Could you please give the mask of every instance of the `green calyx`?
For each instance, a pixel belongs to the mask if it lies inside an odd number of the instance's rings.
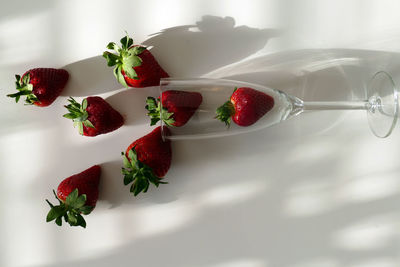
[[[86,229],[86,222],[81,214],[87,215],[90,214],[94,207],[85,205],[87,199],[85,194],[78,195],[78,189],[75,189],[69,194],[64,202],[59,199],[53,189],[53,192],[56,198],[59,202],[59,205],[53,205],[50,201],[46,199],[46,201],[49,205],[51,209],[48,213],[46,218],[46,222],[49,222],[55,220],[55,222],[58,226],[62,226],[62,219],[71,226],[80,226]]]
[[[121,44],[121,47],[113,42],[111,42],[107,45],[107,49],[113,50],[117,53],[113,53],[106,51],[103,53],[103,57],[107,60],[107,65],[111,67],[111,66],[115,66],[114,71],[114,75],[118,81],[120,83],[127,88],[129,87],[126,82],[124,77],[122,73],[122,69],[125,73],[125,75],[132,79],[139,79],[136,72],[133,68],[142,65],[142,60],[139,56],[146,48],[142,46],[133,46],[133,39],[127,35],[120,40]]]
[[[220,120],[225,123],[226,127],[230,127],[231,119],[232,115],[235,113],[235,109],[233,103],[230,101],[228,101],[223,104],[223,105],[218,108],[217,107],[216,114],[217,114],[215,118]]]
[[[225,123],[225,124],[229,129],[231,121],[231,117],[235,114],[236,111],[234,105],[231,101],[227,101],[216,110],[216,116],[215,118]],[[235,87],[233,93],[239,88]]]
[[[15,75],[16,79],[16,88],[19,92],[12,94],[8,94],[7,97],[10,97],[15,98],[17,104],[21,96],[26,96],[26,97],[25,101],[26,105],[31,105],[38,101],[38,99],[33,93],[33,85],[29,83],[30,81],[30,76],[28,72],[21,80],[21,75]]]
[[[68,119],[72,119],[74,123],[74,127],[78,126],[79,132],[82,136],[83,134],[83,125],[87,126],[85,127],[95,128],[93,124],[88,120],[88,112],[86,111],[87,105],[87,99],[83,99],[82,104],[77,103],[71,96],[68,100],[71,104],[63,106],[70,112],[62,116]]]
[[[161,106],[161,102],[153,97],[149,97],[145,100],[147,105],[145,107],[148,111],[147,115],[151,118],[151,122],[150,124],[151,126],[155,125],[158,121],[162,120],[167,126],[174,126],[173,124],[175,121],[173,117],[173,113],[167,112],[169,111],[165,108]]]
[[[163,182],[160,178],[156,176],[151,168],[138,160],[137,155],[134,147],[128,153],[128,158],[122,151],[121,153],[123,157],[123,163],[124,167],[122,169],[122,173],[124,176],[124,185],[132,184],[130,188],[130,192],[137,196],[141,192],[147,192],[147,191],[151,182],[153,184],[157,187],[161,184],[167,184],[167,182]]]

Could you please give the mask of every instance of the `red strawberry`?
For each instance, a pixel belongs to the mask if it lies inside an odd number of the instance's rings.
[[[63,180],[59,185],[57,189],[57,193],[54,192],[55,196],[59,202],[59,205],[54,205],[46,199],[47,203],[50,205],[51,209],[47,215],[46,221],[49,222],[55,220],[56,224],[60,226],[62,225],[62,218],[72,226],[79,226],[86,227],[86,222],[81,214],[87,215],[95,208],[98,198],[99,191],[98,189],[101,171],[100,165],[95,165],[90,168],[80,173],[71,176]]]
[[[273,108],[274,104],[274,98],[264,93],[251,88],[245,87],[240,88],[235,88],[230,100],[225,103],[220,107],[216,110],[217,116],[215,117],[223,121],[228,127],[230,124],[231,117],[236,124],[240,126],[249,126],[253,124]]]
[[[133,181],[130,190],[135,196],[141,192],[147,192],[150,183],[152,183],[156,186],[166,183],[161,180],[169,170],[172,156],[171,145],[169,140],[163,140],[161,131],[161,127],[158,127],[150,133],[134,141],[126,150],[125,155],[122,151],[124,166],[122,169],[122,173],[124,176],[124,184],[127,185]],[[163,129],[167,135],[171,132],[166,128]]]
[[[137,45],[133,45],[133,40],[128,36],[126,36],[121,39],[122,48],[112,42],[107,45],[107,49],[115,50],[116,54],[105,51],[102,56],[106,58],[108,66],[116,66],[114,70],[114,74],[119,83],[126,87],[140,87],[155,86],[159,85],[160,79],[161,78],[169,77],[169,75],[163,70],[154,57],[145,47]]]
[[[105,100],[100,97],[96,96],[91,96],[83,100],[81,104],[77,103],[72,97],[67,100],[71,103],[69,105],[65,106],[69,112],[63,116],[74,121],[74,126],[78,126],[80,134],[87,136],[94,136],[107,133],[115,130],[122,126],[124,122],[123,118],[120,113],[111,107]]]
[[[197,92],[190,92],[182,91],[170,90],[162,93],[161,101],[163,105],[153,97],[148,97],[146,101],[146,108],[149,112],[148,114],[151,118],[151,125],[155,125],[160,119],[160,117],[167,126],[174,126],[179,127],[184,125],[191,118],[202,102],[202,95]]]
[[[35,68],[28,71],[21,76],[16,75],[16,88],[18,91],[17,93],[6,95],[14,98],[17,103],[21,96],[26,96],[25,102],[30,105],[32,104],[43,107],[48,106],[60,95],[65,86],[67,82],[69,77],[69,73],[65,70],[61,69],[47,68]]]

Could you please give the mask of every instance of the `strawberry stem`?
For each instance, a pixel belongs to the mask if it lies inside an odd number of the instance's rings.
[[[152,97],[148,97],[146,100],[146,104],[148,104],[144,107],[149,111],[147,114],[151,119],[151,121],[150,126],[151,126],[155,125],[158,121],[162,120],[167,126],[173,127],[175,122],[174,118],[173,117],[174,113],[169,112],[166,108],[162,107],[160,99],[156,100],[156,99]]]
[[[18,92],[13,94],[8,94],[7,97],[15,98],[17,104],[21,96],[26,96],[25,103],[27,105],[31,105],[38,101],[38,98],[33,93],[33,86],[30,82],[30,76],[28,72],[27,74],[22,77],[22,80],[20,75],[15,75],[16,81],[16,88]]]
[[[78,195],[78,189],[74,189],[66,198],[65,202],[61,201],[57,196],[54,190],[53,191],[56,198],[59,202],[59,205],[53,205],[50,201],[46,199],[46,202],[50,205],[50,210],[47,215],[46,222],[49,222],[55,220],[55,222],[58,226],[62,226],[62,218],[64,218],[64,221],[71,226],[80,226],[86,229],[86,222],[81,214],[87,215],[90,214],[94,207],[85,205],[87,199],[85,194]]]
[[[74,123],[74,127],[78,126],[79,132],[82,136],[83,134],[83,126],[89,127],[91,128],[95,128],[95,127],[88,119],[89,116],[87,110],[87,98],[83,99],[82,104],[79,104],[74,98],[70,97],[68,100],[71,104],[63,106],[70,112],[62,116],[70,120],[71,118]]]
[[[128,156],[121,152],[121,154],[123,157],[123,163],[124,167],[122,169],[122,173],[124,176],[124,185],[132,184],[130,188],[130,192],[137,196],[141,192],[147,192],[147,191],[151,182],[153,184],[157,187],[161,184],[167,184],[167,182],[163,182],[160,178],[155,175],[152,168],[138,160],[136,151],[134,146],[128,153]]]
[[[111,42],[107,45],[107,49],[113,50],[117,53],[113,53],[106,51],[103,53],[103,57],[107,60],[107,65],[110,67],[115,66],[114,71],[114,75],[119,83],[121,83],[124,87],[128,88],[129,87],[126,82],[122,70],[126,76],[132,79],[140,79],[134,69],[136,67],[142,65],[142,60],[139,56],[142,52],[146,50],[146,47],[140,46],[133,46],[133,39],[128,36],[128,34],[120,40],[122,46],[120,47],[113,42]]]
[[[218,108],[217,107],[216,114],[217,114],[215,118],[220,120],[225,123],[225,125],[229,128],[230,126],[232,114],[233,116],[235,113],[235,108],[232,102],[230,101],[228,101],[226,102]]]

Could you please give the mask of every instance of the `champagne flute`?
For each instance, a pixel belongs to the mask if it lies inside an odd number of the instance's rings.
[[[169,134],[163,131],[163,137],[172,140],[198,139],[220,137],[250,132],[272,126],[298,115],[305,111],[314,110],[366,110],[370,128],[374,134],[378,137],[384,138],[390,135],[396,124],[399,111],[398,104],[398,92],[394,82],[390,75],[384,71],[378,71],[370,80],[367,84],[366,92],[367,99],[358,101],[304,101],[297,97],[290,95],[278,90],[255,84],[231,80],[219,79],[196,78],[192,79],[181,79],[165,78],[160,80],[160,102],[162,103],[163,92],[171,90],[190,92],[197,92],[201,94],[203,98],[202,103],[188,122],[184,125],[180,127],[167,126],[162,120],[161,122],[162,130],[164,126],[169,128]],[[216,119],[216,109],[229,100],[235,88],[241,87],[248,87],[264,93],[270,96],[274,99],[274,106],[256,122],[249,126],[245,127],[236,125],[233,121],[229,128],[222,122]]]

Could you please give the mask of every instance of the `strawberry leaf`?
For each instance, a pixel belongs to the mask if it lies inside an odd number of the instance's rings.
[[[216,116],[215,118],[225,123],[225,124],[228,128],[230,127],[231,119],[231,118],[235,112],[235,108],[231,101],[227,101],[216,110]]]
[[[79,209],[79,210],[82,214],[87,215],[91,213],[94,208],[95,207],[89,206],[84,206]]]
[[[127,35],[120,40],[120,41],[122,45],[122,48],[126,50],[127,49],[133,44],[133,39],[131,38]]]
[[[134,194],[134,196],[136,196],[141,192],[143,191],[144,193],[146,192],[148,187],[149,187],[149,180],[142,178],[138,178],[131,187],[131,189]]]
[[[175,126],[173,125],[175,121],[173,117],[174,113],[168,112],[169,111],[165,108],[161,106],[161,102],[153,97],[149,97],[145,100],[147,105],[145,107],[148,111],[147,115],[150,117],[150,126],[151,126],[155,125],[158,121],[162,120],[167,126],[173,126],[171,127]]]
[[[87,199],[85,194],[81,194],[83,195],[78,196],[76,200],[75,199],[75,203],[74,206],[78,209],[79,209],[84,206],[84,203],[85,205]]]
[[[149,166],[138,160],[137,155],[135,148],[132,148],[128,153],[128,158],[122,151],[122,157],[129,161],[126,163],[124,159],[124,166],[122,169],[122,173],[124,176],[124,185],[132,184],[130,187],[130,192],[137,196],[141,192],[147,192],[147,191],[151,182],[153,184],[157,187],[161,184],[166,184],[166,182],[161,181],[161,178],[157,177]]]
[[[123,64],[122,68],[123,68],[126,75],[127,76],[132,79],[138,79],[136,72],[133,68],[134,67],[128,66],[130,65]]]
[[[143,52],[147,48],[140,46],[133,46],[133,39],[127,35],[120,40],[122,47],[118,47],[115,43],[112,42],[107,45],[107,48],[116,52],[115,54],[107,51],[103,52],[103,56],[106,60],[108,66],[115,66],[114,71],[114,75],[118,82],[124,86],[124,87],[129,88],[122,73],[122,69],[124,71],[126,76],[132,79],[139,79],[139,78],[136,72],[133,68],[142,65],[142,59],[138,55]]]
[[[86,97],[85,99],[83,99],[80,110],[82,111],[86,111],[87,105],[88,105]]]
[[[82,215],[78,214],[77,215],[77,225],[79,225],[83,227],[84,228],[86,228],[86,222],[83,217]]]
[[[161,119],[166,125],[171,127],[175,125],[172,124],[176,121],[173,118],[173,113],[168,112],[167,109],[163,108],[161,110]]]
[[[124,181],[123,179],[124,185],[127,185],[134,181],[134,178],[132,173],[127,173],[129,174],[124,175]]]
[[[124,66],[131,66],[133,67],[140,66],[142,62],[142,59],[140,57],[133,54],[132,54],[127,57],[122,60],[124,60],[123,65]]]
[[[123,160],[123,164],[125,168],[130,168],[131,167],[131,163],[130,162],[124,154],[122,152]]]
[[[118,45],[113,42],[110,42],[106,47],[108,48],[106,49],[115,50],[117,52],[119,52],[120,48]]]
[[[144,107],[149,111],[156,110],[158,105],[156,99],[153,97],[147,97],[146,102],[147,105]]]
[[[22,84],[28,84],[30,79],[30,75],[28,74],[26,75],[24,75],[22,79]]]
[[[160,122],[160,119],[158,118],[151,118],[150,122],[150,126],[153,126],[157,124],[159,120]]]
[[[103,57],[107,60],[107,64],[109,67],[117,65],[121,60],[121,58],[120,57],[116,55],[106,51],[106,52],[103,53]]]
[[[57,206],[55,207],[53,206],[48,213],[46,218],[46,222],[50,222],[50,221],[54,220],[59,217],[65,213],[65,209],[63,207]]]
[[[131,54],[126,57],[123,57],[123,61],[122,68],[127,76],[132,79],[138,79],[138,77],[136,71],[135,72],[134,67],[139,66],[141,65],[142,61],[138,56]]]
[[[91,128],[95,128],[95,127],[89,120],[85,120],[84,122],[83,120],[83,124],[87,127]]]
[[[86,98],[82,100],[81,104],[78,103],[74,98],[70,97],[67,101],[71,104],[64,106],[70,112],[62,116],[68,119],[72,119],[74,127],[78,127],[78,130],[81,135],[85,134],[84,133],[83,128],[84,124],[86,127],[95,128],[95,127],[88,119],[89,115],[87,111],[88,103]]]
[[[122,73],[122,66],[119,66],[114,69],[114,75],[119,83],[123,85],[123,86],[127,88],[129,87],[126,82],[125,79],[125,78]]]
[[[138,55],[142,53],[142,52],[146,50],[146,47],[140,46],[136,46],[132,48],[132,51],[134,55]]]
[[[148,190],[150,184],[147,180],[146,183],[146,184],[143,190],[143,191],[145,194]],[[155,186],[158,187],[158,184]]]
[[[21,76],[19,75],[15,75],[16,80],[15,84],[16,86],[16,90],[19,92],[12,94],[8,94],[7,97],[15,98],[15,102],[18,103],[20,99],[21,96],[26,96],[25,103],[25,105],[31,105],[39,101],[35,94],[34,96],[33,90],[33,86],[30,82],[30,74],[28,73],[21,78]]]
[[[78,189],[76,189],[72,191],[67,197],[65,203],[68,206],[74,206],[76,201],[78,197]]]
[[[137,163],[138,163],[136,149],[135,151],[135,146],[133,149],[129,150],[128,155],[128,156],[132,163]],[[134,166],[136,166],[136,164],[135,165],[131,164]]]
[[[69,113],[65,114],[62,116],[68,119],[74,119],[75,117],[76,116],[72,113]]]
[[[87,215],[95,208],[90,206],[84,206],[87,198],[85,194],[79,195],[78,189],[74,189],[66,198],[65,202],[62,202],[57,196],[54,190],[53,191],[55,195],[57,200],[59,201],[59,205],[54,205],[46,199],[46,201],[49,205],[51,209],[48,213],[46,218],[46,222],[49,222],[55,220],[55,222],[58,226],[62,226],[62,218],[71,226],[79,226],[86,227],[86,223],[84,219],[81,215],[81,213]]]
[[[53,194],[58,201],[60,206],[62,204],[64,203],[58,198],[58,197],[55,191],[56,190],[51,191],[53,192]],[[49,203],[47,200],[46,201]]]
[[[76,124],[78,125],[78,130],[80,135],[83,135],[84,134],[83,129],[83,123],[79,122],[81,123]]]
[[[58,226],[62,226],[62,217],[58,217],[55,221],[55,222]]]
[[[69,212],[67,216],[68,216],[68,221],[71,226],[76,226],[77,222],[77,218],[75,214],[71,212]]]

